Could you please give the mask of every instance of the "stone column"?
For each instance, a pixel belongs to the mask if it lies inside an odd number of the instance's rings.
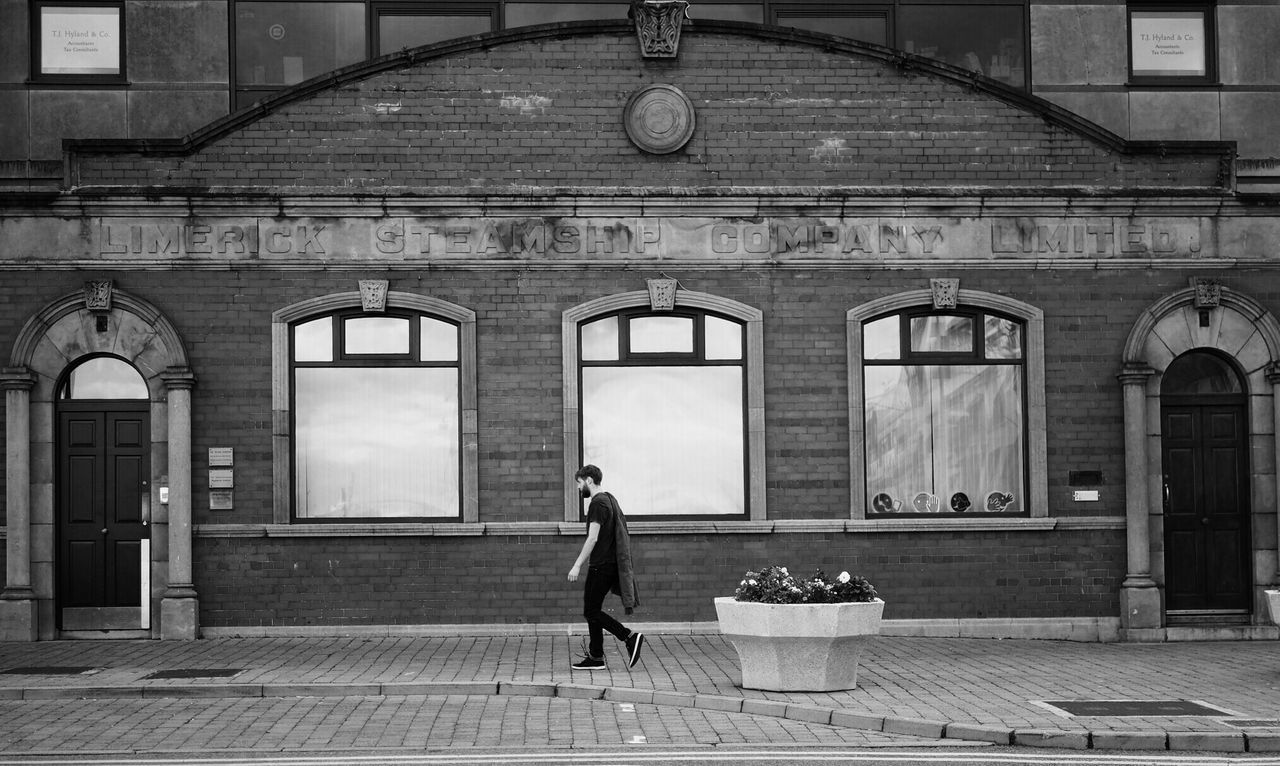
[[[1147,395],[1147,384],[1154,371],[1146,367],[1126,366],[1117,377],[1123,388],[1125,439],[1127,573],[1121,589],[1121,628],[1130,639],[1151,637],[1140,632],[1160,630],[1162,621],[1159,590],[1151,576],[1151,554],[1149,528]]]
[[[1277,496],[1275,512],[1280,516],[1280,364],[1274,363],[1268,366],[1266,373],[1266,380],[1272,387],[1274,432],[1273,436],[1277,441],[1275,448],[1275,492]],[[1276,564],[1277,570],[1272,579],[1272,587],[1280,587],[1280,518],[1277,519],[1277,541]],[[1280,613],[1272,617],[1280,622]]]
[[[166,385],[168,409],[168,473],[169,477],[168,530],[168,582],[161,601],[161,639],[194,639],[198,637],[198,601],[192,575],[191,428],[191,392],[196,380],[189,368],[169,368],[160,376]]]
[[[31,566],[30,409],[30,393],[35,384],[35,376],[25,368],[6,368],[0,371],[0,389],[5,390],[6,422],[6,584],[0,595],[0,641],[35,641],[38,636],[38,619],[37,602],[32,586]]]

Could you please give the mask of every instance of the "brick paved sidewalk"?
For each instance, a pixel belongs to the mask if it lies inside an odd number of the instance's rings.
[[[0,645],[0,700],[95,697],[259,697],[466,694],[597,699],[742,713],[894,734],[1050,747],[1280,752],[1280,641],[1149,644],[1106,644],[1050,641],[879,637],[865,650],[856,690],[833,693],[772,693],[740,689],[736,653],[717,635],[651,635],[641,664],[628,672],[620,652],[611,654],[607,671],[573,671],[568,665],[580,654],[579,637],[536,635],[492,637],[243,638],[174,642],[148,641],[77,641]],[[1194,700],[1216,709],[1191,716],[1137,717],[1072,717],[1044,702],[1082,700]],[[186,671],[187,678],[148,678],[158,671]],[[57,674],[56,669],[87,668],[79,674]],[[214,670],[238,672],[216,678]]]

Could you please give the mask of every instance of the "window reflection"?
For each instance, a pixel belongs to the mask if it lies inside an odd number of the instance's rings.
[[[863,351],[865,359],[899,359],[901,352],[900,329],[900,316],[894,315],[866,323],[863,328]]]
[[[312,362],[322,362],[333,361],[333,322],[331,316],[322,318],[294,326],[294,357],[295,361]]]
[[[743,411],[743,372],[740,366],[678,367],[636,366],[628,367],[585,367],[582,372],[583,461],[603,467],[607,489],[615,493],[629,516],[680,515],[729,515],[745,513],[745,461]]]
[[[235,6],[236,20],[236,85],[291,85],[366,58],[365,3],[336,2],[310,3],[268,2],[237,2]]]
[[[295,397],[296,515],[301,518],[457,517],[459,510],[459,433],[458,372],[457,368],[363,367],[355,368],[297,368]]]
[[[619,359],[618,317],[612,316],[582,325],[581,332],[581,355],[583,360],[606,361],[611,361]]]
[[[692,353],[694,341],[694,321],[693,317],[668,316],[631,317],[629,324],[630,348],[631,353]]]
[[[892,44],[889,34],[888,11],[865,14],[804,13],[792,12],[782,6],[777,11],[778,25],[845,37],[851,39],[887,46]]]
[[[922,317],[914,317],[910,318],[911,351],[922,352],[967,352],[973,350],[974,337],[973,318],[961,316],[933,315]]]
[[[408,319],[397,317],[355,317],[344,320],[344,354],[408,354],[410,349],[410,328]]]
[[[1024,9],[1022,5],[903,5],[898,8],[898,26],[903,50],[980,73],[1018,88],[1026,88]]]
[[[494,21],[488,10],[480,14],[450,15],[395,13],[383,9],[377,16],[378,45],[376,55],[382,55],[400,50],[491,31],[494,27]]]
[[[110,399],[149,399],[149,393],[145,380],[133,366],[119,358],[106,356],[88,359],[72,369],[63,385],[60,398],[77,400]]]

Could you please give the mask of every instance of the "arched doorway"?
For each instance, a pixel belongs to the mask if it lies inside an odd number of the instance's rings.
[[[144,378],[129,362],[110,354],[84,357],[68,369],[57,388],[55,437],[56,449],[55,513],[58,628],[63,631],[144,630],[150,628],[150,504],[147,500],[150,480],[150,395]]]
[[[1242,376],[1225,356],[1206,350],[1193,350],[1174,359],[1165,370],[1161,384],[1161,440],[1164,529],[1164,557],[1166,614],[1169,625],[1206,620],[1247,619],[1251,604],[1249,521],[1250,503],[1247,396]]]

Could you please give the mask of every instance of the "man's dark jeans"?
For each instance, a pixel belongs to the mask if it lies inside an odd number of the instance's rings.
[[[589,626],[589,653],[592,658],[604,659],[603,631],[607,630],[617,638],[625,641],[630,635],[630,630],[601,609],[604,599],[618,583],[618,574],[615,567],[588,568],[584,591],[584,616]]]

